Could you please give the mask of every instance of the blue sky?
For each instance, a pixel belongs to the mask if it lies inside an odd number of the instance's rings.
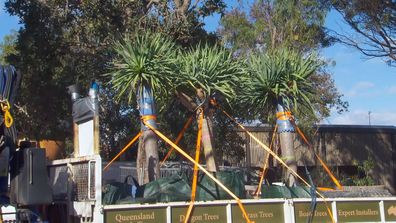
[[[322,51],[324,57],[334,60],[337,64],[331,69],[337,87],[342,94],[344,94],[344,99],[350,103],[349,112],[341,115],[334,114],[324,123],[339,124],[368,124],[369,118],[368,112],[371,112],[370,118],[373,125],[396,125],[396,106],[395,102],[396,92],[396,68],[387,66],[385,62],[378,58],[370,59],[364,57],[361,53],[354,49],[340,44],[337,44]],[[350,31],[349,27],[343,22],[341,17],[335,12],[331,12],[326,22],[326,26],[332,30],[341,31]]]
[[[12,29],[18,30],[20,26],[18,24],[18,18],[16,17],[12,17],[5,11],[4,6],[5,0],[0,0],[0,40],[2,40],[4,35],[9,34]]]
[[[349,112],[339,115],[334,112],[329,118],[322,122],[326,124],[353,124],[366,125],[370,122],[368,112],[371,112],[370,118],[372,125],[396,125],[396,68],[389,67],[380,59],[370,59],[364,58],[362,54],[351,48],[336,43],[335,45],[323,50],[322,55],[326,58],[334,60],[336,65],[330,68],[337,87],[344,96],[343,99],[349,102]],[[18,19],[7,14],[4,9],[4,0],[0,0],[0,40],[13,29],[19,30]],[[337,13],[331,12],[326,21],[326,25],[329,29],[348,31],[348,28]],[[205,20],[207,30],[214,31],[218,27],[219,19],[219,14]]]

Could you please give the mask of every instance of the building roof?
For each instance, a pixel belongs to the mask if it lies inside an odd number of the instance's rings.
[[[396,133],[396,126],[375,125],[318,125],[319,129],[319,132],[341,132],[366,133]]]
[[[319,127],[318,131],[321,132],[336,132],[361,133],[395,133],[396,135],[396,126],[386,125],[338,125],[320,124],[313,127],[315,128]],[[259,124],[256,123],[252,124],[248,124],[244,126],[250,131],[266,131],[271,132],[274,128],[274,126],[267,124]]]

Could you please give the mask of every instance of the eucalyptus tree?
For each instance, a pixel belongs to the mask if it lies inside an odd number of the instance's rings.
[[[336,0],[326,0],[330,2],[335,10],[337,10],[344,20],[350,27],[353,32],[345,30],[341,30],[341,32],[334,32],[333,34],[338,41],[355,48],[368,58],[379,57],[383,59],[389,65],[396,66],[396,35],[394,31],[396,27],[396,1],[372,0]]]
[[[305,53],[313,52],[330,46],[336,41],[332,36],[328,35],[328,31],[325,26],[325,20],[331,5],[329,0],[324,1],[310,0],[250,0],[248,1],[238,1],[238,6],[226,11],[224,15],[221,19],[218,31],[227,47],[231,48],[240,55],[249,55],[253,52],[273,51],[282,48],[288,48]],[[336,87],[327,67],[332,66],[329,62],[327,66],[325,63],[317,73],[309,78],[314,80],[314,85],[321,89],[321,94],[314,95],[313,103],[318,116],[315,118],[311,116],[307,117],[304,112],[299,118],[303,118],[307,120],[306,125],[309,126],[329,116],[332,109],[341,112],[346,111],[348,104],[343,100],[343,96]]]
[[[281,152],[286,164],[290,166],[295,171],[297,171],[297,165],[294,152],[293,137],[294,127],[291,122],[292,112],[300,110],[308,111],[315,114],[311,101],[312,96],[315,91],[309,77],[316,73],[322,64],[320,60],[313,55],[304,56],[297,52],[285,49],[274,51],[270,51],[265,54],[253,54],[248,61],[249,77],[244,86],[244,90],[241,99],[242,103],[249,105],[250,111],[255,114],[259,114],[265,111],[269,111],[276,112],[278,129],[281,145]],[[289,186],[295,185],[295,177],[287,170],[285,180]]]
[[[17,35],[18,35],[16,31],[14,30],[12,30],[10,34],[5,35],[1,41],[0,42],[0,65],[8,65],[9,63],[7,59],[9,59],[6,57],[11,57],[17,55],[18,53],[16,49],[16,41],[18,37]]]
[[[14,36],[9,36],[0,43],[0,60],[6,59],[6,64],[13,64],[23,75],[16,102],[19,108],[14,111],[18,117],[15,121],[19,131],[28,137],[34,139],[50,139],[63,140],[72,138],[71,117],[70,113],[71,109],[70,97],[65,90],[67,86],[77,83],[81,86],[88,87],[92,80],[102,83],[106,81],[101,75],[107,72],[107,64],[114,52],[112,48],[114,41],[128,35],[134,34],[140,30],[161,33],[173,39],[178,43],[186,47],[202,41],[217,41],[217,36],[208,32],[204,28],[204,18],[214,14],[223,12],[226,6],[222,0],[172,0],[166,1],[152,0],[118,0],[114,1],[92,0],[53,1],[45,0],[32,1],[6,0],[0,3],[8,13],[19,18],[21,26],[17,33],[14,46]],[[124,129],[128,127],[131,122],[124,122],[123,112],[119,110],[119,103],[112,103],[112,92],[106,90],[101,92],[101,103],[106,104],[100,112],[102,129],[101,134],[101,145],[105,145],[109,148],[118,148],[118,143],[127,139],[123,133]],[[107,141],[106,135],[118,135],[117,141]],[[108,110],[117,115],[111,116]],[[117,127],[112,123],[120,123]]]
[[[136,102],[140,115],[141,119],[147,121],[147,123],[156,128],[156,99],[165,99],[168,94],[168,90],[171,82],[171,72],[175,63],[175,45],[172,41],[159,34],[146,33],[146,34],[136,36],[132,39],[126,39],[116,43],[114,49],[118,56],[111,62],[112,67],[110,84],[116,94],[117,99],[125,97],[130,104]],[[152,181],[159,178],[159,173],[158,141],[155,133],[146,126],[142,120],[141,125],[142,135],[139,142],[139,148],[137,162],[137,167],[145,169],[144,182]],[[141,175],[140,170],[137,174]],[[140,175],[138,179],[142,179]]]
[[[202,141],[207,168],[210,172],[217,172],[216,164],[213,147],[214,138],[213,125],[213,119],[214,109],[210,103],[214,96],[218,95],[228,101],[236,96],[236,88],[240,82],[244,71],[240,62],[235,58],[233,58],[232,53],[223,47],[199,44],[198,46],[181,53],[178,58],[178,72],[175,81],[177,97],[184,106],[191,111],[196,111],[198,115],[201,110],[204,111],[204,119],[202,127]]]
[[[221,18],[219,31],[224,42],[230,47],[243,53],[248,53],[258,48],[263,48],[269,50],[277,49],[281,47],[288,47],[302,52],[306,52],[326,47],[332,44],[333,40],[327,33],[326,27],[324,27],[326,16],[329,10],[330,6],[326,1],[310,0],[250,0],[248,1],[239,1],[239,7],[235,7],[225,13],[225,15]]]

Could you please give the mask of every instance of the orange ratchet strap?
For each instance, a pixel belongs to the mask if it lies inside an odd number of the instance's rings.
[[[290,111],[285,111],[287,112],[277,112],[276,114],[276,118],[280,120],[289,120],[292,115]]]
[[[242,213],[244,218],[245,218],[247,223],[254,223],[254,221],[251,221],[240,199],[233,193],[222,183],[217,179],[208,171],[191,157],[185,152],[177,145],[156,129],[151,126],[150,124],[143,120],[144,124],[160,137],[162,139],[173,147],[181,154],[186,158],[193,163],[203,172],[210,178],[218,185],[236,201]]]
[[[141,118],[142,121],[156,120],[157,118],[157,116],[155,115],[145,115],[141,116]]]
[[[104,171],[118,158],[139,138],[141,136],[142,132],[140,132],[123,148],[107,165],[103,168],[103,172]]]
[[[267,172],[266,170],[268,166],[269,156],[270,158],[270,153],[267,153],[266,157],[264,161],[263,170],[261,174],[260,181],[257,189],[255,195],[258,196],[261,190],[262,183]],[[275,125],[275,126],[272,138],[271,143],[269,147],[271,150],[274,143],[275,138],[278,125]]]
[[[325,163],[313,149],[311,145],[303,133],[297,125],[293,116],[292,117],[292,113],[289,111],[285,111],[287,112],[278,112],[276,115],[277,118],[281,120],[289,120],[292,122],[296,129],[298,133],[303,140],[307,145],[314,153],[316,157],[319,161],[320,163],[328,174],[338,189],[343,190],[343,188],[339,181],[337,179],[326,164]]]
[[[179,143],[183,136],[185,132],[189,126],[192,122],[193,118],[193,116],[190,116],[190,117],[185,124],[182,129],[179,133],[175,141],[175,144],[179,144]],[[174,149],[175,148],[171,147],[161,163],[160,164],[160,168],[169,157],[172,153]]]
[[[230,115],[223,109],[217,104],[215,104],[227,117],[233,121],[243,130],[254,140],[265,150],[269,153],[281,164],[306,185],[311,189],[311,185],[306,181],[292,169],[277,155],[269,148],[251,133],[241,124],[234,118]],[[317,190],[316,189],[316,194],[320,195],[318,196],[324,199],[324,203],[326,204],[326,208],[328,213],[331,218],[333,223],[335,223],[332,213],[328,205],[324,196]]]
[[[196,194],[197,185],[198,173],[198,168],[196,164],[194,166],[193,178],[192,187],[191,198],[191,202],[188,208],[185,219],[184,223],[188,223],[194,205]],[[199,115],[199,122],[197,138],[196,145],[195,162],[199,164],[200,154],[201,143],[202,133],[203,113],[203,112],[202,108]]]
[[[343,190],[343,187],[337,179],[333,174],[329,168],[325,163],[319,156],[312,148],[311,144],[310,144],[305,136],[301,130],[296,124],[294,120],[292,120],[293,123],[297,131],[303,140],[307,145],[314,153],[316,157],[319,161],[332,180],[337,187],[338,189]]]

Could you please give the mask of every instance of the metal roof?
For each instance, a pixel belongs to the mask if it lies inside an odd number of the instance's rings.
[[[321,125],[316,125],[312,127],[315,128],[319,128],[318,132],[336,132],[361,133],[395,133],[396,135],[396,126],[388,125],[339,125],[319,124]],[[274,125],[265,124],[261,124],[253,123],[255,124],[251,124],[243,125],[250,131],[266,131],[270,132],[274,129]]]

